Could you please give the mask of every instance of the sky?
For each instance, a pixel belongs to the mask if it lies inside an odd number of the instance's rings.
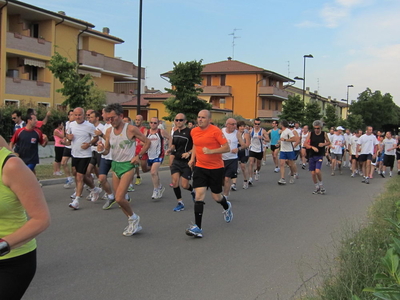
[[[229,56],[239,61],[281,74],[290,78],[303,77],[303,55],[312,54],[314,58],[306,58],[306,86],[325,97],[330,96],[339,100],[347,98],[347,85],[354,85],[349,90],[349,100],[354,100],[367,88],[391,94],[396,104],[400,105],[400,0],[248,0],[143,0],[142,67],[146,67],[146,86],[162,90],[169,86],[168,82],[160,78],[160,74],[173,69],[173,62],[201,61],[205,64],[226,60]],[[65,11],[68,16],[87,21],[95,25],[95,29],[101,31],[103,27],[110,27],[110,34],[122,39],[126,42],[116,46],[115,56],[132,62],[137,65],[138,51],[139,0],[24,0],[22,1],[52,11]],[[297,80],[295,86],[302,88],[303,82]]]

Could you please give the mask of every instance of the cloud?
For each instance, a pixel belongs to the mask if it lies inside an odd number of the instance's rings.
[[[297,27],[302,28],[311,28],[320,27],[321,25],[315,22],[309,21],[304,21],[302,22],[294,25]]]
[[[326,27],[333,28],[338,27],[340,23],[341,20],[349,16],[350,12],[350,11],[347,7],[334,5],[330,4],[325,4],[323,8],[320,12],[320,16]]]

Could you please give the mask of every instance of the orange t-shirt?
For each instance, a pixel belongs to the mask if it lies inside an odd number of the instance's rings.
[[[217,126],[213,125],[209,125],[205,130],[201,129],[200,127],[196,127],[191,130],[191,135],[195,146],[196,166],[199,167],[209,169],[214,169],[223,168],[224,164],[222,158],[222,154],[203,154],[203,147],[206,147],[210,149],[216,149],[227,143],[227,141],[221,130]]]

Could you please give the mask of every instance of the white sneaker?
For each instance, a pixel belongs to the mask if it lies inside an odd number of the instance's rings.
[[[155,199],[159,199],[162,198],[163,194],[165,190],[165,188],[163,185],[161,188],[157,190],[157,195]]]
[[[67,178],[65,185],[64,183],[64,188],[68,189],[72,187],[72,184],[75,182],[72,180],[68,180]]]
[[[108,196],[107,193],[104,193],[104,194],[101,199],[104,200],[108,200]]]
[[[91,195],[91,200],[92,202],[96,202],[98,199],[102,190],[101,188],[96,187],[92,190]]]
[[[157,189],[153,189],[153,193],[151,198],[154,199],[156,199],[158,195],[158,193]]]
[[[265,166],[266,165],[266,161],[264,160],[262,160],[262,166]]]
[[[275,173],[277,173],[281,170],[280,169],[276,167],[274,170]]]
[[[248,182],[244,182],[243,185],[243,189],[248,189],[249,185],[248,187]]]
[[[79,201],[75,199],[69,204],[69,207],[73,208],[74,210],[78,210],[79,208]]]
[[[292,184],[296,181],[295,180],[294,176],[290,176],[290,178],[289,183]]]
[[[390,171],[389,174],[390,177],[392,177],[392,171]]]
[[[137,215],[137,219],[133,219],[129,218],[128,221],[128,226],[124,228],[123,235],[126,236],[131,236],[141,230],[143,228],[139,225],[140,217],[138,216]]]
[[[259,171],[256,171],[255,174],[255,180],[258,181],[260,176],[259,173]]]

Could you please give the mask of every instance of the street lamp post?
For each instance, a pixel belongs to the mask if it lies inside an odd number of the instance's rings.
[[[303,76],[303,103],[305,103],[305,90],[306,78],[305,74],[306,74],[305,72],[306,68],[306,58],[313,58],[313,55],[309,54],[310,55],[304,55],[303,57],[304,61]]]
[[[346,102],[347,106],[346,113],[346,119],[348,118],[349,102],[349,88],[351,87],[355,87],[352,85],[348,85],[347,88],[347,95]]]
[[[138,72],[137,99],[137,115],[141,114],[140,106],[141,90],[141,68],[142,48],[142,8],[143,0],[140,0],[139,13],[139,31],[138,50]]]

